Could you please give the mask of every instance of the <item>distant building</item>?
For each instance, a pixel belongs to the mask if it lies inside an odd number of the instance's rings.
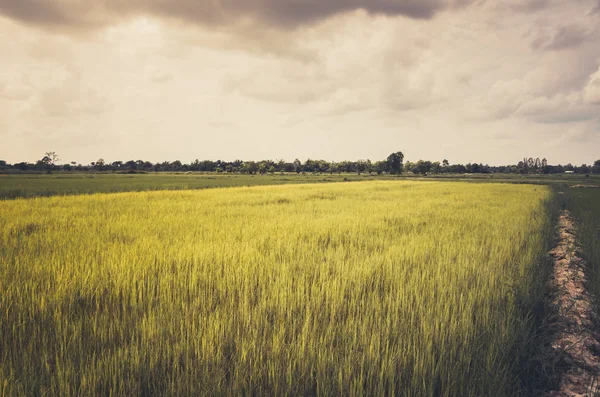
[[[565,171],[565,174],[574,174],[575,172],[576,171],[567,170],[569,171]]]

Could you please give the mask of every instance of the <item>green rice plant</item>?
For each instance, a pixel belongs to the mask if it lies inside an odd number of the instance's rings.
[[[104,194],[0,201],[0,387],[5,395],[115,395],[298,395],[513,396],[522,392],[523,356],[533,331],[532,308],[539,303],[544,281],[541,257],[546,250],[551,218],[546,208],[552,193],[545,186],[395,181],[366,182],[181,191]]]
[[[597,297],[600,297],[600,189],[596,188],[573,188],[567,190],[565,198],[566,203],[565,206],[570,209],[577,223],[577,237],[582,247],[582,254],[587,263],[588,274],[590,291]]]

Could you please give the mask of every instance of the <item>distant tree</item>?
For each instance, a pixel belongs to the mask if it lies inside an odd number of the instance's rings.
[[[104,159],[100,158],[95,162],[94,168],[101,171],[104,170],[105,164],[106,164]],[[94,164],[93,162],[92,164]]]
[[[171,163],[171,170],[174,171],[180,171],[182,167],[182,165],[181,161],[177,160],[176,160]],[[144,162],[142,162],[141,166],[145,165],[144,164]]]
[[[562,172],[567,171],[576,171],[574,166],[570,163],[568,163],[568,164],[564,166],[564,171]]]
[[[383,161],[378,161],[373,164],[373,168],[375,172],[379,175],[386,171],[387,162]]]
[[[5,169],[7,166],[7,162],[3,160],[0,160],[0,168],[1,170],[5,170]]]
[[[241,172],[245,174],[253,174],[257,172],[258,168],[258,166],[256,162],[252,161],[247,161],[249,162],[244,162],[242,166],[241,167]]]
[[[45,153],[45,157],[43,158],[44,162],[51,166],[54,166],[60,160],[56,152],[52,151],[51,152],[47,152]]]
[[[411,171],[416,174],[422,174],[424,175],[430,172],[432,172],[432,162],[430,161],[419,160],[412,166]]]
[[[578,169],[577,172],[580,173],[585,174],[589,174],[591,170],[591,167],[586,164],[582,164]]]
[[[301,170],[302,164],[300,160],[296,158],[293,162],[294,172],[298,173],[302,171]]]
[[[403,163],[404,157],[403,153],[399,151],[391,154],[386,158],[388,172],[392,173],[393,174],[401,174],[403,171]]]
[[[268,171],[265,164],[261,162],[258,166],[258,170],[262,176],[263,175]]]
[[[369,165],[367,162],[367,161],[362,160],[358,160],[356,164],[356,170],[358,174],[360,174],[364,173],[367,169]]]
[[[15,167],[16,168],[21,171],[26,171],[29,167],[29,165],[25,162],[21,162],[14,165]]]
[[[444,159],[442,163],[443,167],[445,168],[449,166],[449,161],[446,159]]]
[[[121,161],[116,161],[111,164],[112,168],[116,170],[116,169],[120,169],[123,165],[123,162]]]
[[[36,164],[37,168],[45,168],[49,174],[50,173],[51,173],[53,168],[59,160],[59,158],[56,152],[46,152],[44,157]]]
[[[453,164],[448,167],[448,171],[451,173],[461,174],[467,172],[467,170],[465,166],[461,164]]]
[[[600,160],[596,160],[593,165],[592,168],[592,172],[595,174],[600,174]]]

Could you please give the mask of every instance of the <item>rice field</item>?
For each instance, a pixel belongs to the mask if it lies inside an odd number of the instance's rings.
[[[512,396],[524,394],[524,373],[534,325],[533,311],[542,298],[546,271],[541,260],[551,235],[550,189],[545,186],[446,182],[374,181],[348,183],[247,187],[193,191],[145,192],[23,199],[0,202],[0,395],[106,396],[223,395],[283,395]]]
[[[577,223],[578,229],[577,237],[582,247],[582,253],[587,263],[589,286],[590,291],[598,298],[600,295],[600,188],[572,188],[566,189],[566,207],[570,209]]]
[[[5,199],[40,197],[46,197],[58,195],[69,195],[164,190],[190,190],[250,186],[322,183],[349,181],[360,181],[376,179],[397,179],[397,176],[383,176],[364,174],[360,175],[354,174],[323,174],[319,175],[290,173],[280,174],[250,175],[222,173],[169,173],[127,174],[103,173],[76,173],[60,172],[53,174],[0,174],[0,200]]]

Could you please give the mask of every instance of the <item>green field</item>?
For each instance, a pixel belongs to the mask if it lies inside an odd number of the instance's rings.
[[[0,201],[0,385],[6,395],[310,395],[513,396],[526,393],[535,310],[543,296],[546,270],[542,259],[551,235],[550,189],[546,186],[447,182],[373,181],[369,182],[255,187],[190,191],[105,194]]]
[[[350,181],[385,180],[434,180],[445,181],[494,182],[563,185],[583,184],[590,183],[600,184],[600,176],[586,177],[582,175],[525,175],[503,174],[443,174],[424,176],[406,174],[398,176],[369,174],[299,174],[293,173],[279,174],[253,175],[213,173],[160,173],[138,174],[90,173],[76,173],[61,172],[53,174],[0,174],[0,200],[44,196],[123,192],[132,191],[171,190],[188,190],[227,187],[339,182]]]
[[[589,285],[591,291],[598,297],[600,297],[600,188],[571,188],[564,191],[566,195],[566,208],[572,212],[578,224],[578,237],[582,246],[584,256],[588,264],[590,282]]]
[[[348,181],[360,181],[377,179],[398,179],[392,176],[384,177],[350,174],[343,175],[333,174],[314,175],[310,174],[278,174],[256,175],[228,174],[211,173],[207,174],[199,173],[160,173],[138,174],[84,173],[57,173],[55,174],[10,174],[0,175],[0,199],[8,199],[44,196],[123,192],[134,191],[169,190],[191,190],[211,188],[269,185],[320,183]]]

